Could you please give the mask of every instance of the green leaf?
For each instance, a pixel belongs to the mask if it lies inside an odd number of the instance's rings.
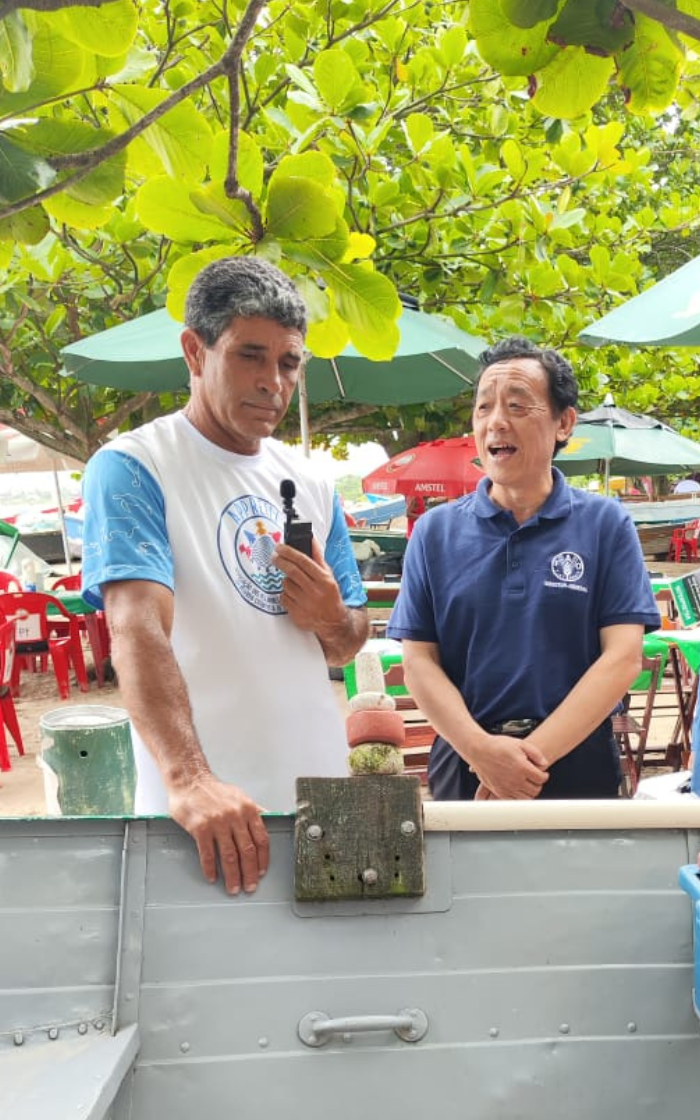
[[[568,119],[576,118],[594,105],[604,93],[614,69],[614,61],[609,58],[599,58],[586,53],[582,47],[571,47],[560,51],[545,68],[537,73],[534,85],[533,103],[542,114]]]
[[[43,203],[44,209],[60,223],[82,230],[92,230],[97,229],[107,224],[112,216],[113,210],[111,205],[98,206],[91,202],[83,202],[65,191],[50,198]]]
[[[577,261],[566,255],[559,255],[556,262],[559,270],[568,285],[572,288],[576,288],[583,285],[585,281],[585,270]]]
[[[533,25],[531,30],[517,28],[505,16],[497,0],[470,0],[469,11],[470,29],[476,41],[477,49],[483,60],[503,75],[528,76],[546,65],[548,61],[556,56],[558,50],[557,46],[546,41],[547,27],[545,23]]]
[[[281,244],[287,257],[310,268],[317,268],[320,259],[324,261],[337,262],[346,260],[350,249],[349,230],[346,222],[338,214],[334,229],[323,235],[316,235],[294,240],[283,240]]]
[[[596,5],[587,0],[567,0],[557,18],[550,26],[547,37],[550,42],[554,42],[561,46],[582,46],[590,53],[609,55],[625,49],[635,38],[635,26],[631,11],[621,7],[617,0],[599,0]]]
[[[47,318],[44,327],[47,336],[51,337],[65,320],[67,313],[65,305],[58,305]]]
[[[393,54],[397,50],[406,30],[406,24],[404,20],[394,17],[389,17],[376,23],[373,28],[373,35]]]
[[[346,99],[359,77],[356,69],[348,54],[344,50],[333,49],[324,51],[316,55],[313,66],[314,76],[317,88],[325,102],[334,113],[340,111]]]
[[[286,26],[284,33],[284,43],[286,56],[296,61],[302,60],[304,56],[306,48],[306,43],[303,37],[296,32],[292,27]]]
[[[671,37],[660,24],[641,15],[637,15],[635,40],[632,46],[620,56],[617,80],[623,89],[629,111],[636,113],[659,112],[670,106],[673,102],[682,65],[682,57]]]
[[[332,358],[340,354],[349,341],[350,333],[347,323],[333,310],[324,320],[310,322],[307,334],[306,344],[311,353],[320,358]]]
[[[197,182],[203,177],[209,157],[212,135],[211,129],[206,119],[192,102],[181,102],[169,110],[145,131],[141,137],[158,157],[168,175]],[[114,102],[129,124],[137,123],[150,110],[160,105],[172,95],[159,90],[131,85],[118,85],[113,87]]]
[[[500,5],[501,10],[506,19],[520,28],[530,28],[541,22],[550,20],[556,13],[561,0],[496,0],[496,5]]]
[[[388,205],[393,202],[401,196],[401,188],[394,179],[393,181],[380,181],[372,190],[371,197],[376,207],[381,208]]]
[[[338,265],[324,271],[324,277],[334,296],[339,313],[348,324],[351,342],[360,352],[376,360],[389,360],[394,354],[399,341],[399,330],[396,322],[401,310],[401,304],[393,284],[386,277],[358,265]]]
[[[512,139],[507,139],[501,147],[501,156],[513,179],[517,181],[521,179],[525,173],[527,166],[519,145]]]
[[[283,157],[275,171],[274,178],[307,178],[324,187],[330,187],[335,183],[337,175],[334,163],[326,154],[320,151],[308,151],[302,153]]]
[[[407,116],[403,122],[403,126],[406,132],[412,151],[417,154],[423,150],[428,143],[433,139],[434,131],[434,127],[431,118],[427,114],[421,113],[414,113]]]
[[[328,317],[331,309],[331,302],[328,291],[320,287],[311,277],[303,275],[294,276],[294,282],[306,305],[310,322],[320,322]]]
[[[306,94],[310,99],[318,104],[316,88],[304,71],[295,65],[287,64],[285,68],[287,74],[294,86]]]
[[[0,269],[4,270],[8,268],[12,260],[14,248],[13,239],[11,240],[0,240]]]
[[[190,193],[190,199],[197,210],[202,214],[215,217],[221,224],[243,236],[250,237],[251,216],[245,204],[240,199],[232,199],[227,196],[222,182],[208,184],[203,190],[193,189]]]
[[[63,12],[56,13],[53,18],[59,31],[65,38],[94,53],[108,57],[117,57],[127,51],[134,41],[138,30],[139,13],[132,0],[115,0],[98,8],[83,6],[77,6]]]
[[[51,284],[55,283],[66,271],[70,270],[74,263],[69,252],[54,237],[46,236],[36,246],[32,245],[19,247],[20,266],[35,280],[42,281]]]
[[[49,222],[46,213],[39,205],[4,219],[0,220],[0,240],[10,240],[30,244],[38,244],[49,231]]]
[[[168,237],[177,242],[187,243],[231,240],[231,229],[214,215],[204,213],[193,202],[188,184],[166,176],[162,176],[145,183],[136,194],[136,208],[139,218],[148,229]]]
[[[374,238],[368,234],[356,232],[350,232],[348,240],[348,247],[344,258],[348,261],[362,259],[366,259],[371,257],[376,248],[376,242]]]
[[[94,60],[76,45],[63,37],[45,19],[30,12],[24,12],[24,19],[32,35],[32,53],[35,76],[26,90],[16,92],[0,91],[0,116],[10,117],[19,113],[26,107],[33,107],[42,102],[90,85],[96,72]]]
[[[530,292],[542,300],[552,296],[561,291],[563,286],[562,279],[556,269],[552,269],[550,262],[544,262],[530,267],[528,271],[527,284]]]
[[[332,233],[336,227],[337,212],[334,200],[321,185],[307,178],[300,178],[274,175],[270,181],[267,204],[267,227],[271,236],[299,241]]]
[[[550,230],[559,229],[566,229],[578,225],[582,225],[585,221],[587,214],[585,209],[578,207],[576,208],[555,214],[550,225]]]
[[[20,13],[12,11],[5,19],[0,21],[0,75],[6,89],[11,92],[27,91],[35,75],[32,51],[32,36]]]
[[[606,284],[611,264],[610,254],[607,248],[601,245],[592,245],[590,252],[590,259],[594,278],[599,284],[604,285]]]
[[[462,61],[466,48],[466,30],[458,24],[449,27],[441,31],[438,37],[438,49],[447,67],[451,68],[457,66]]]
[[[11,203],[31,196],[36,190],[40,190],[50,185],[56,177],[56,171],[42,158],[26,152],[5,136],[0,133],[0,200]]]

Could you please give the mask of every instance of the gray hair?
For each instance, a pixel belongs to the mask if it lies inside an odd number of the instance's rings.
[[[210,263],[197,275],[188,292],[185,309],[185,325],[196,331],[207,346],[212,347],[234,318],[248,318],[259,317],[274,320],[284,327],[298,330],[305,337],[307,326],[307,312],[305,304],[296,287],[286,274],[262,258],[249,256],[245,257],[228,257]]]

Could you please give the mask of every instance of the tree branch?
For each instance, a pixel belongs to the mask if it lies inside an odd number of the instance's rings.
[[[0,211],[0,216],[7,217],[20,213],[60,193],[83,178],[103,161],[126,148],[129,143],[191,94],[209,84],[217,77],[229,74],[233,56],[236,69],[240,61],[240,52],[236,61],[234,48],[242,52],[243,46],[239,46],[239,36],[242,28],[247,28],[252,19],[252,25],[247,32],[243,45],[250,36],[257,16],[264,6],[265,0],[252,0],[242,18],[239,30],[231,44],[220,60],[201,74],[186,83],[160,104],[149,111],[123,133],[98,148],[75,154],[70,161],[70,166],[77,168],[75,173],[41,191],[7,206]],[[69,165],[66,159],[63,165]]]
[[[665,4],[662,0],[623,0],[622,6],[633,12],[638,12],[658,22],[668,29],[676,31],[700,41],[700,20]]]
[[[224,186],[227,196],[243,202],[252,218],[253,226],[253,239],[256,243],[264,237],[264,229],[260,212],[250,192],[241,186],[238,179],[238,144],[240,124],[240,68],[243,51],[255,28],[256,21],[265,4],[265,0],[251,0],[238,28],[231,44],[224,57],[229,91],[230,111],[228,171]]]

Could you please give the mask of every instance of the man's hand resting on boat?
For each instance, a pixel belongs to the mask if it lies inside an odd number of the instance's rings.
[[[169,791],[169,807],[173,819],[191,835],[196,843],[203,874],[209,882],[216,882],[218,862],[227,892],[234,895],[242,890],[253,893],[269,865],[269,836],[260,815],[262,809],[236,786],[222,782],[209,772],[198,777],[185,788]]]

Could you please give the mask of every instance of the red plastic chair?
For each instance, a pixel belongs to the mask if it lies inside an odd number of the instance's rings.
[[[70,692],[70,682],[69,671],[72,664],[81,692],[87,692],[89,687],[77,618],[69,613],[56,597],[42,592],[7,592],[2,597],[2,608],[6,615],[14,620],[16,641],[14,665],[11,682],[11,692],[16,698],[19,694],[21,668],[34,668],[38,657],[40,671],[46,671],[48,658],[51,659],[61,699],[68,699]],[[55,636],[59,626],[67,627],[67,631],[59,637]]]
[[[15,574],[5,569],[0,569],[0,592],[9,591],[21,591],[22,587],[21,582]]]
[[[68,590],[75,590],[79,591],[81,588],[81,576],[79,572],[78,574],[65,575],[58,578],[53,582],[51,592],[61,589]]]
[[[9,731],[20,755],[24,755],[24,747],[10,687],[15,655],[15,625],[12,620],[4,619],[0,623],[0,705],[2,717],[0,721],[0,770],[6,771],[10,769],[11,765],[5,728]]]
[[[99,610],[90,613],[80,614],[73,612],[73,616],[77,621],[81,634],[86,635],[89,647],[92,653],[98,687],[102,687],[105,682],[104,664],[110,653],[110,640],[104,612]],[[59,577],[52,585],[52,593],[63,589],[67,591],[80,591],[82,586],[82,577],[79,573]],[[62,625],[56,628],[58,633],[62,634],[66,632],[66,627]]]
[[[678,564],[684,555],[688,561],[700,559],[698,548],[698,539],[700,535],[700,519],[673,530],[669,544],[668,559]]]

